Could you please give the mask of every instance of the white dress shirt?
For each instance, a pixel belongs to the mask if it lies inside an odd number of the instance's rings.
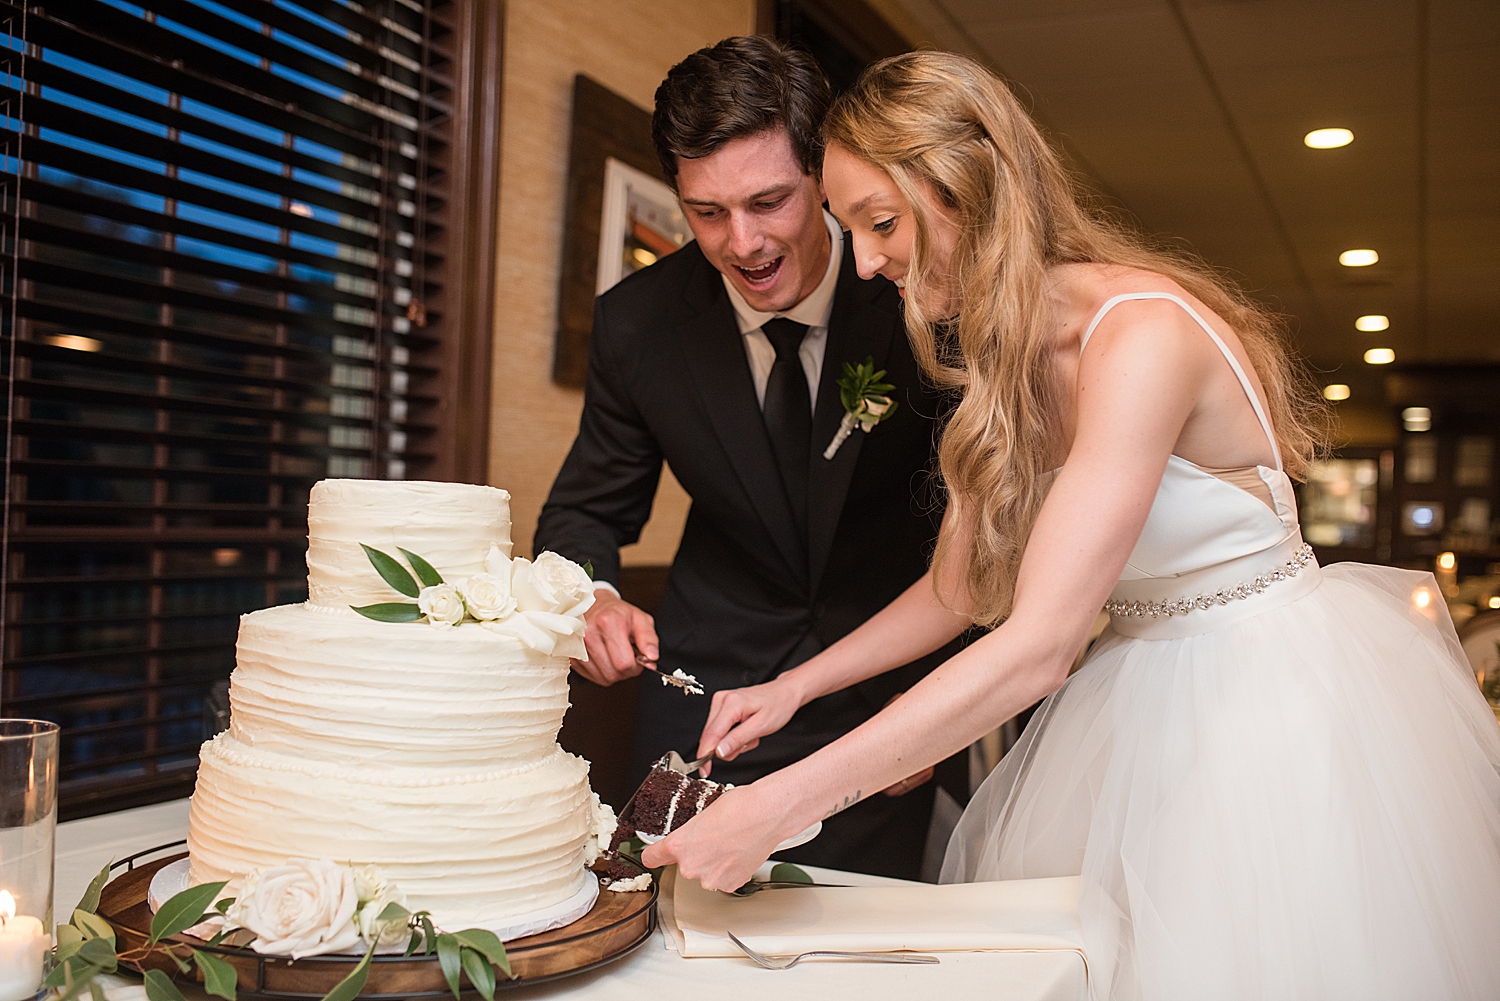
[[[807,325],[808,329],[800,346],[799,355],[808,381],[810,398],[815,409],[827,338],[828,324],[841,263],[843,235],[837,220],[824,210],[823,216],[830,235],[831,248],[828,265],[822,280],[813,292],[786,312],[778,313],[759,312],[751,307],[727,276],[721,276],[734,308],[737,322],[742,336],[758,400],[763,408],[768,377],[776,358],[775,349],[760,328],[770,319],[783,317]]]

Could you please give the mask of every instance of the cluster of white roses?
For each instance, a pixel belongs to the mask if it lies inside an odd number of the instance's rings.
[[[553,552],[544,552],[533,562],[523,558],[511,559],[493,544],[485,558],[485,571],[456,582],[433,585],[421,589],[416,603],[430,625],[446,629],[471,619],[495,631],[512,635],[528,646],[545,654],[587,659],[583,644],[583,615],[594,603],[593,582],[582,567]]]
[[[251,947],[259,953],[293,958],[350,951],[359,943],[393,945],[405,943],[408,932],[406,920],[380,922],[379,917],[391,902],[405,906],[404,894],[374,864],[357,869],[325,858],[295,860],[249,873],[225,915],[225,930],[244,928],[257,935]]]

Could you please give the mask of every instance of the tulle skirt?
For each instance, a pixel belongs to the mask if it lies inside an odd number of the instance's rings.
[[[1356,564],[1324,567],[1322,584],[1302,598],[1201,635],[1159,640],[1129,638],[1106,630],[1083,667],[1041,707],[1019,742],[977,792],[949,843],[942,882],[1082,875],[1080,909],[1093,996],[1114,1001],[1202,1001],[1219,998],[1425,1001],[1500,998],[1500,728],[1472,677],[1440,599],[1427,618],[1414,609],[1411,596],[1431,575]]]

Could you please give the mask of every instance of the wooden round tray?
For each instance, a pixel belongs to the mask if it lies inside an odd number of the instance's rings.
[[[592,909],[582,918],[562,928],[504,943],[514,979],[497,974],[497,989],[525,986],[582,972],[619,959],[648,941],[656,927],[657,886],[654,880],[649,892],[615,893],[602,889]],[[169,941],[183,944],[177,953],[187,959],[190,946],[214,953],[237,968],[239,997],[281,999],[320,999],[348,974],[360,956],[328,955],[293,960],[257,954],[251,949],[207,945],[200,940],[180,934]],[[110,881],[102,891],[98,912],[115,927],[120,951],[143,945],[148,935],[153,914],[146,900],[151,877],[164,866],[187,856],[181,853],[136,865]],[[452,996],[435,956],[378,955],[373,957],[361,998],[414,998]],[[142,966],[182,977],[166,956],[152,955]]]

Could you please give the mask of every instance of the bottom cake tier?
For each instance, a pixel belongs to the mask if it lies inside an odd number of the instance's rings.
[[[290,858],[327,857],[359,866],[374,863],[405,893],[410,910],[428,910],[440,928],[493,927],[566,901],[584,886],[584,845],[595,824],[586,761],[557,749],[538,760],[510,769],[468,770],[363,765],[359,767],[299,759],[245,745],[225,732],[203,746],[191,811],[189,843],[192,883],[237,879],[254,868],[278,865]]]

